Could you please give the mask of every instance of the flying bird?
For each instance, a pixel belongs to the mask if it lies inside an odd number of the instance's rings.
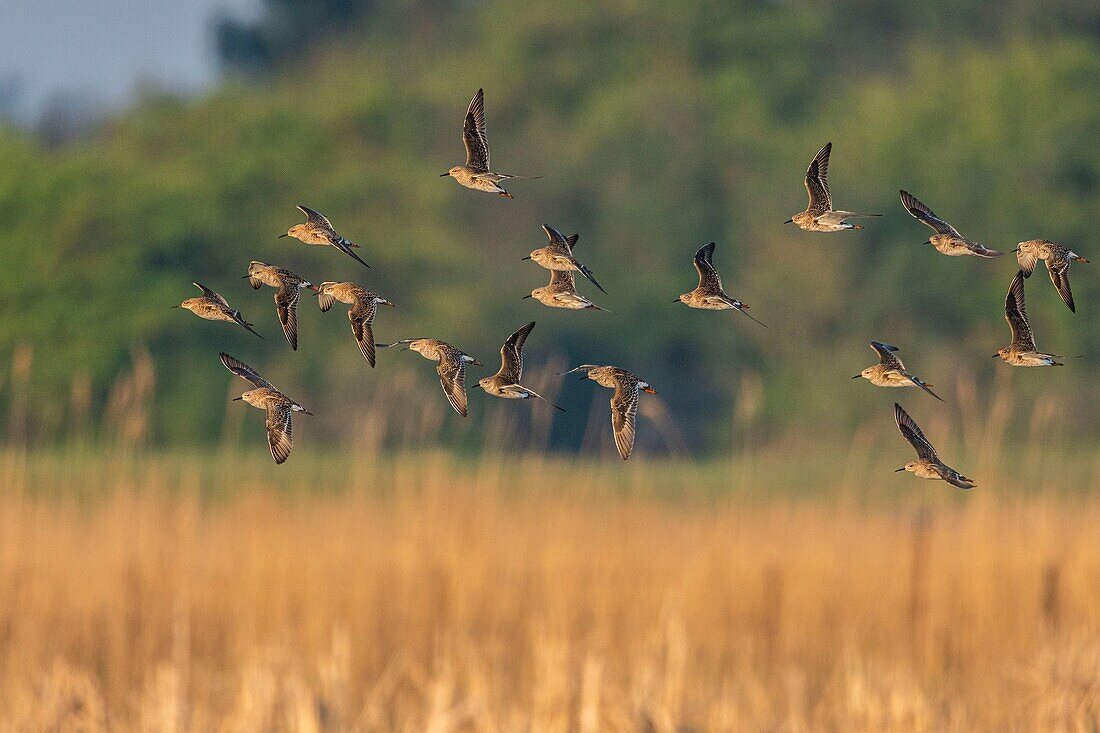
[[[551,270],[551,278],[549,284],[532,290],[530,294],[523,296],[523,299],[533,298],[549,307],[572,309],[593,309],[601,311],[610,312],[594,303],[586,297],[578,293],[576,289],[575,278],[571,271]]]
[[[676,302],[682,302],[692,308],[718,310],[734,309],[741,313],[760,325],[767,326],[747,313],[748,306],[742,302],[727,295],[723,289],[721,279],[712,263],[712,259],[715,243],[711,242],[698,250],[694,256],[694,264],[699,276],[699,284],[694,290],[680,295]]]
[[[1033,333],[1026,314],[1024,286],[1024,273],[1021,269],[1012,280],[1006,297],[1005,310],[1005,317],[1010,327],[1012,339],[1010,346],[1000,349],[992,358],[999,357],[1011,366],[1031,367],[1048,366],[1064,366],[1056,360],[1059,356],[1037,351]]]
[[[285,335],[293,350],[297,350],[298,339],[297,334],[297,308],[301,288],[316,289],[311,283],[288,270],[257,261],[252,261],[249,266],[247,278],[254,289],[259,289],[263,284],[277,289],[274,298],[279,319]]]
[[[1088,260],[1065,247],[1049,240],[1029,240],[1019,244],[1015,251],[1017,259],[1025,278],[1030,277],[1038,260],[1041,259],[1045,261],[1050,278],[1062,299],[1072,312],[1076,311],[1068,277],[1070,266],[1074,261],[1088,264]]]
[[[580,379],[590,379],[605,387],[613,389],[614,393],[610,401],[612,424],[615,442],[621,458],[625,461],[629,458],[634,444],[636,417],[640,392],[658,394],[649,384],[630,372],[618,367],[585,364],[563,373],[568,374],[582,371],[586,373]]]
[[[534,391],[520,384],[523,364],[522,350],[526,339],[535,325],[535,322],[529,322],[510,335],[501,348],[501,367],[495,375],[479,379],[478,386],[488,394],[507,399],[528,399],[532,397],[542,400],[559,410],[564,411],[561,407],[551,402]]]
[[[492,193],[511,199],[512,195],[502,188],[498,183],[511,179],[538,178],[513,175],[494,172],[490,169],[490,154],[487,141],[484,111],[484,89],[479,89],[470,102],[463,124],[463,140],[467,155],[465,165],[452,167],[447,173],[442,173],[440,177],[452,176],[462,186],[476,190]]]
[[[896,354],[898,347],[878,341],[871,341],[870,346],[879,356],[880,362],[863,370],[851,379],[863,378],[880,387],[906,387],[917,386],[938,400],[943,401],[939,396],[930,389],[932,385],[925,382],[908,371],[900,358]]]
[[[326,312],[338,301],[353,306],[347,311],[353,334],[363,355],[371,367],[375,367],[375,344],[372,327],[378,304],[395,307],[393,303],[375,293],[350,282],[323,282],[318,287],[317,293],[319,306],[322,312]]]
[[[554,271],[570,272],[574,271],[579,272],[602,292],[607,293],[604,289],[595,279],[591,271],[574,257],[573,250],[579,238],[577,234],[566,237],[549,225],[543,224],[542,228],[549,238],[549,245],[534,250],[527,256],[520,259],[525,260],[532,260],[544,268]]]
[[[242,400],[250,405],[267,411],[266,425],[270,452],[276,464],[281,464],[286,461],[293,447],[291,415],[295,412],[313,415],[301,405],[288,397],[246,364],[223,352],[219,356],[224,366],[238,376],[253,384],[254,388],[233,399],[235,401]]]
[[[427,359],[438,362],[437,371],[443,391],[448,401],[455,411],[463,417],[467,417],[467,396],[465,388],[465,368],[467,364],[482,366],[479,361],[446,342],[428,338],[404,339],[390,344],[377,344],[377,348],[387,348],[403,345]]]
[[[185,309],[204,319],[236,323],[261,338],[264,338],[253,329],[254,324],[246,322],[240,311],[231,307],[223,296],[200,283],[192,283],[203,292],[203,296],[185,299],[181,304],[171,307]]]
[[[318,212],[302,205],[297,205],[297,209],[307,216],[307,222],[292,226],[286,234],[282,234],[277,238],[292,237],[308,245],[330,245],[369,268],[370,266],[351,249],[360,247],[337,233],[327,218]]]
[[[895,403],[895,419],[902,436],[914,447],[919,460],[909,462],[894,472],[906,471],[914,473],[918,478],[943,480],[960,489],[970,489],[976,485],[973,481],[947,465],[940,460],[935,449],[928,441],[919,427],[899,404]]]
[[[850,229],[863,229],[862,225],[851,224],[845,220],[850,217],[875,217],[881,214],[867,214],[836,210],[832,209],[832,202],[827,180],[829,160],[832,143],[828,142],[816,155],[808,166],[805,179],[805,185],[810,199],[806,210],[795,215],[784,223],[794,223],[805,231],[833,232]]]
[[[930,227],[935,233],[924,244],[930,244],[942,254],[950,256],[972,255],[986,258],[996,258],[1004,253],[992,249],[964,237],[951,225],[939,217],[923,203],[904,190],[899,190],[900,196],[904,207],[914,218]]]

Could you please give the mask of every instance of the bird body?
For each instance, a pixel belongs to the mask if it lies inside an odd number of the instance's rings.
[[[694,264],[699,276],[698,286],[692,291],[680,295],[678,299],[689,307],[698,309],[719,310],[734,309],[761,325],[765,325],[746,312],[748,306],[739,300],[732,298],[724,292],[721,279],[712,263],[712,259],[715,243],[711,242],[698,250],[694,256]]]
[[[1004,253],[989,248],[982,244],[973,241],[963,236],[951,225],[939,217],[927,206],[906,191],[900,190],[901,199],[904,207],[914,218],[932,228],[935,233],[926,241],[942,254],[949,256],[960,256],[971,255],[986,258],[996,258]]]
[[[918,460],[909,462],[894,472],[908,471],[919,478],[943,480],[958,488],[969,489],[975,487],[976,483],[941,461],[936,451],[918,426],[899,404],[895,403],[895,420],[901,433],[917,452]]]
[[[942,402],[943,400],[929,388],[934,385],[925,382],[908,371],[900,358],[896,355],[897,347],[882,342],[872,341],[869,346],[880,356],[880,362],[863,370],[852,379],[863,377],[876,386],[893,388],[904,387],[918,387]]]
[[[589,379],[604,387],[614,390],[610,403],[613,432],[616,446],[622,460],[626,461],[631,454],[635,439],[636,416],[640,391],[656,395],[655,390],[649,384],[627,370],[614,366],[584,364],[570,370],[564,374],[584,372],[582,379]]]
[[[404,339],[390,344],[378,344],[377,348],[388,348],[403,345],[427,359],[437,362],[437,371],[444,394],[455,411],[463,417],[467,417],[467,396],[465,388],[465,368],[467,364],[482,366],[479,361],[448,343],[440,340],[428,338]]]
[[[192,283],[203,292],[203,296],[184,299],[177,307],[190,311],[199,317],[208,320],[223,321],[237,324],[245,328],[254,334],[262,338],[253,328],[254,324],[246,322],[240,311],[230,306],[224,297],[199,282]]]
[[[254,289],[259,289],[263,284],[277,289],[274,298],[277,308],[277,313],[285,335],[293,350],[297,350],[297,308],[302,288],[317,290],[310,282],[288,270],[259,261],[252,261],[249,266],[247,278]]]
[[[1061,362],[1056,361],[1059,356],[1038,351],[1030,324],[1026,313],[1024,287],[1024,271],[1017,271],[1006,296],[1005,319],[1009,324],[1012,337],[1010,345],[999,350],[993,357],[998,356],[1010,366],[1029,367],[1052,366],[1064,366]]]
[[[573,254],[573,250],[579,238],[576,233],[567,237],[549,225],[543,224],[542,228],[548,237],[549,244],[541,248],[536,249],[522,259],[530,259],[546,269],[561,272],[579,272],[602,292],[607,293],[595,279],[590,269],[576,259]]]
[[[502,181],[523,177],[495,172],[490,169],[490,155],[487,139],[484,112],[484,89],[479,89],[472,99],[464,119],[463,132],[463,140],[467,155],[465,165],[455,166],[440,177],[451,176],[461,185],[467,188],[496,194],[511,199],[512,195],[499,185]]]
[[[807,209],[793,216],[785,223],[793,223],[805,231],[832,232],[854,229],[863,229],[862,225],[853,224],[845,220],[851,217],[876,217],[880,214],[865,214],[833,209],[827,178],[832,143],[828,142],[819,151],[808,166],[804,182],[809,197]]]
[[[1065,247],[1049,240],[1039,240],[1021,241],[1015,251],[1024,278],[1030,277],[1039,259],[1045,261],[1050,278],[1060,296],[1072,313],[1076,311],[1068,276],[1070,265],[1075,261],[1088,264],[1088,260]]]
[[[533,298],[549,307],[572,309],[592,309],[606,311],[576,291],[575,279],[571,271],[551,270],[550,284],[532,290],[525,298]]]
[[[378,304],[394,307],[392,303],[377,294],[351,282],[323,282],[317,287],[318,303],[322,312],[326,312],[338,301],[352,306],[347,313],[354,337],[362,353],[372,368],[375,366],[375,344],[372,327]]]
[[[288,458],[293,446],[292,427],[291,416],[293,412],[311,413],[300,404],[283,393],[246,364],[223,352],[219,356],[224,366],[238,376],[253,384],[255,388],[244,392],[240,397],[233,399],[243,401],[254,407],[266,410],[267,414],[266,425],[270,452],[277,465],[281,464]]]
[[[522,351],[526,339],[535,326],[535,322],[529,322],[510,335],[501,348],[501,366],[497,373],[492,376],[483,378],[478,382],[478,386],[489,395],[507,399],[525,399],[536,398],[544,401],[559,410],[565,411],[536,392],[520,384],[523,365]]]
[[[293,226],[284,234],[278,237],[292,237],[307,245],[332,246],[369,268],[368,264],[359,257],[352,249],[360,247],[336,232],[327,217],[316,211],[302,205],[297,205],[298,209],[307,216],[307,222]]]

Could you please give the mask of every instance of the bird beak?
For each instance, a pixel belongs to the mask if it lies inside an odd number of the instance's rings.
[[[449,171],[444,173],[440,174],[440,177],[446,177],[450,175]]]
[[[1014,253],[1018,253],[1020,251],[1019,248],[1017,248],[1011,251]]]
[[[858,374],[854,376],[850,379],[856,379],[862,377],[862,374]]]
[[[320,290],[314,290],[316,291],[312,291],[312,295],[315,297],[319,296],[321,294]]]
[[[529,295],[522,296],[521,299],[529,299],[533,297],[531,294],[527,294]],[[175,305],[174,307],[176,307]]]
[[[793,219],[789,219],[785,221],[784,224],[791,223],[793,223]]]
[[[233,400],[231,401],[242,401],[243,399],[243,397],[239,396],[231,399]]]
[[[994,353],[991,358],[996,358],[1001,355],[998,353]]]
[[[521,258],[521,261],[529,260],[532,258],[528,255]]]
[[[681,302],[680,298],[678,298],[674,300],[673,303],[677,303]]]
[[[289,234],[285,233],[284,234],[278,235],[277,238],[284,238],[289,236]]]
[[[926,245],[927,245],[931,244],[931,240],[929,239],[922,243]]]
[[[170,307],[174,309],[176,308],[180,308],[182,306],[178,305],[174,305]]]
[[[242,279],[247,279],[251,277],[251,275],[249,274],[245,274],[247,275],[242,276]]]
[[[896,468],[894,472],[901,472],[905,471],[905,467],[904,466],[902,467],[897,469]]]

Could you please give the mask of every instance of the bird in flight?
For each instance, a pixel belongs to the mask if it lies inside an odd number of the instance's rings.
[[[972,255],[987,258],[1001,257],[1002,252],[994,250],[964,237],[951,225],[939,217],[927,206],[906,191],[900,189],[901,200],[905,208],[914,218],[930,227],[935,233],[924,243],[933,245],[936,250],[945,255],[952,256]]]
[[[274,298],[277,308],[277,313],[285,335],[293,350],[297,350],[298,339],[297,332],[297,308],[302,288],[317,290],[310,282],[288,270],[257,261],[251,261],[246,277],[254,289],[259,289],[263,284],[277,289]]]
[[[551,277],[548,285],[536,288],[521,299],[533,298],[549,307],[572,309],[593,309],[601,311],[610,312],[594,303],[586,297],[578,293],[576,289],[575,277],[571,271],[551,270]]]
[[[239,310],[230,307],[225,298],[201,283],[192,283],[201,290],[203,295],[199,297],[188,298],[178,305],[171,307],[185,309],[204,319],[236,323],[261,338],[264,338],[253,329],[254,324],[246,322]]]
[[[852,224],[845,220],[850,217],[877,217],[881,214],[866,214],[832,209],[832,202],[827,180],[829,161],[832,143],[828,142],[819,151],[808,166],[805,178],[805,185],[810,199],[806,210],[795,215],[784,223],[794,223],[800,228],[807,231],[832,232],[853,229],[863,229],[862,225]]]
[[[896,354],[898,347],[878,341],[871,341],[870,346],[879,356],[880,362],[863,370],[851,379],[863,378],[880,387],[906,387],[917,386],[938,400],[943,401],[939,396],[930,389],[931,385],[925,382],[908,371],[900,358]]]
[[[1075,306],[1068,278],[1069,266],[1075,261],[1088,264],[1088,260],[1065,247],[1049,240],[1030,240],[1020,243],[1015,251],[1017,259],[1025,278],[1030,277],[1038,260],[1044,260],[1051,280],[1062,299],[1071,311],[1075,313]]]
[[[914,473],[918,478],[943,480],[960,489],[970,489],[976,485],[973,481],[947,465],[940,460],[935,449],[928,441],[919,427],[899,404],[895,403],[895,419],[902,436],[914,447],[919,460],[909,462],[904,466],[895,470],[895,472],[905,471]]]
[[[360,247],[337,233],[327,218],[318,212],[302,205],[297,205],[297,209],[307,216],[307,222],[292,226],[286,234],[282,234],[277,238],[291,237],[309,245],[330,245],[369,268],[370,266],[351,249]]]
[[[495,375],[479,379],[478,386],[488,394],[507,399],[528,399],[533,397],[544,401],[559,410],[564,411],[564,409],[532,390],[520,384],[522,376],[523,361],[522,352],[525,341],[535,325],[535,322],[529,322],[510,335],[501,348],[501,367]]]
[[[375,367],[375,344],[372,327],[378,304],[395,307],[393,303],[375,293],[350,282],[323,282],[318,287],[317,293],[319,306],[322,312],[326,312],[338,301],[352,306],[348,312],[353,334],[363,355],[371,367]]]
[[[691,308],[717,310],[735,309],[761,326],[767,326],[747,313],[748,306],[742,302],[729,296],[724,292],[721,279],[712,263],[712,259],[715,243],[711,242],[698,250],[694,256],[694,264],[699,276],[698,286],[692,291],[680,295],[676,302],[682,302]]]
[[[563,373],[585,372],[581,379],[590,379],[603,386],[615,390],[610,401],[613,432],[616,446],[621,457],[625,462],[629,457],[634,446],[636,417],[640,392],[658,394],[649,384],[630,372],[618,367],[584,364]]]
[[[1022,270],[1016,273],[1006,296],[1005,311],[1005,318],[1009,324],[1012,338],[1009,346],[999,350],[992,358],[999,357],[1011,366],[1029,367],[1052,366],[1064,366],[1056,360],[1060,356],[1037,351],[1034,336],[1026,312],[1024,286],[1024,274]]]
[[[245,392],[233,401],[241,400],[257,408],[267,410],[266,426],[270,451],[276,464],[281,464],[286,461],[293,447],[292,426],[291,415],[295,412],[313,415],[301,405],[288,397],[246,364],[223,352],[219,356],[223,365],[233,373],[251,383],[255,388]]]
[[[387,348],[402,345],[418,353],[425,358],[437,362],[437,371],[443,391],[448,401],[455,411],[463,417],[467,417],[467,396],[465,388],[465,368],[467,364],[482,366],[479,361],[448,343],[436,339],[424,338],[416,338],[403,340],[388,344],[378,344],[376,348]]]
[[[604,289],[595,279],[591,271],[574,257],[573,250],[579,238],[577,234],[566,237],[549,225],[543,224],[542,228],[549,238],[549,244],[541,248],[535,249],[521,260],[532,260],[544,268],[552,271],[573,272],[579,272],[602,292],[607,293]]]
[[[476,190],[492,193],[511,199],[512,195],[499,185],[503,181],[511,179],[538,178],[513,175],[494,172],[490,169],[490,153],[487,141],[484,111],[484,89],[479,89],[471,101],[464,119],[463,130],[463,140],[467,155],[465,165],[451,167],[449,171],[440,175],[440,177],[452,176],[462,186]]]

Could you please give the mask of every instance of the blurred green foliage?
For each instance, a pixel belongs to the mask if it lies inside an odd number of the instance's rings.
[[[0,355],[25,342],[34,345],[33,395],[40,435],[58,434],[73,378],[89,376],[99,405],[136,348],[148,348],[157,366],[155,438],[163,444],[214,440],[226,410],[226,374],[215,355],[225,349],[252,364],[322,415],[321,430],[340,434],[342,412],[387,389],[394,371],[412,372],[425,390],[438,390],[432,366],[415,355],[383,351],[373,372],[362,362],[341,309],[322,316],[307,296],[302,303],[299,352],[293,354],[278,330],[270,288],[254,293],[241,278],[251,258],[283,265],[314,281],[354,279],[398,303],[374,325],[379,341],[416,336],[445,338],[492,366],[502,339],[528,319],[540,323],[527,345],[529,365],[563,354],[568,362],[616,363],[654,383],[691,445],[710,450],[735,441],[747,374],[764,386],[754,433],[843,431],[897,395],[848,378],[873,361],[870,338],[897,343],[910,366],[949,397],[956,375],[968,373],[983,385],[1008,367],[988,357],[1008,340],[1002,304],[1016,261],[943,257],[922,243],[930,233],[901,208],[896,190],[906,188],[969,236],[1004,251],[1027,238],[1050,237],[1100,261],[1100,12],[1094,2],[1006,3],[993,12],[985,3],[608,2],[375,4],[341,24],[321,22],[263,60],[268,75],[240,77],[200,100],[150,96],[88,138],[55,150],[14,129],[0,132],[0,262],[8,280],[0,317]],[[1095,272],[1085,264],[1071,273],[1079,313],[1069,314],[1042,271],[1027,282],[1028,305],[1041,349],[1083,356],[1061,370],[1018,370],[1007,378],[1025,399],[1064,399],[1067,424],[1096,435],[1100,295]],[[547,281],[546,272],[520,258],[543,241],[542,222],[580,235],[578,252],[611,294],[583,291],[617,314],[548,310],[520,296]],[[464,189],[437,175],[464,160],[460,132],[465,105],[484,86],[494,167],[543,179],[512,183],[513,202]],[[810,158],[828,139],[835,143],[829,181],[838,207],[884,213],[859,232],[814,235],[780,223],[806,205],[801,177]],[[748,303],[766,330],[733,313],[692,312],[672,300],[695,285],[691,254],[712,239],[727,291]],[[300,220],[298,203],[318,209],[362,249],[369,271],[332,249],[309,248],[276,236]],[[218,289],[259,328],[267,340],[168,307],[193,294],[192,279]],[[575,446],[591,388],[568,383],[561,398],[572,411],[555,422],[555,442]],[[470,417],[529,405],[489,404],[475,391]],[[288,33],[268,18],[267,37]]]

